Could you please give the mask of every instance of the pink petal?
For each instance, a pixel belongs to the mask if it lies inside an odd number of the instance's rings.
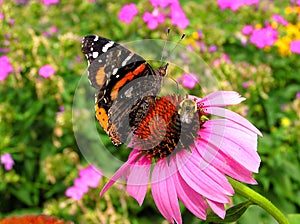
[[[242,132],[236,130],[232,131],[232,129],[226,127],[220,128],[217,126],[213,126],[213,120],[205,123],[204,126],[205,128],[201,129],[200,134],[201,138],[205,141],[211,142],[213,144],[227,155],[229,156],[249,170],[254,172],[258,172],[260,162],[260,158],[256,151],[255,152],[256,146],[256,139]]]
[[[203,103],[203,107],[220,107],[230,105],[235,105],[245,100],[245,98],[244,98],[239,95],[239,93],[232,91],[218,91],[208,95],[201,100],[200,99],[199,103]]]
[[[206,210],[208,207],[201,195],[196,192],[190,187],[186,184],[186,183],[179,174],[175,175],[174,176],[174,183],[176,187],[177,194],[179,198],[188,209],[189,210],[196,216],[201,219],[205,220],[206,218]]]
[[[226,214],[225,207],[224,209],[224,204],[222,203],[220,203],[207,199],[207,201],[209,205],[216,215],[217,214],[220,218],[224,219]]]
[[[223,119],[213,119],[215,120],[210,120],[205,123],[209,124],[211,126],[215,126],[221,129],[225,129],[226,128],[230,129],[231,132],[236,132],[234,131],[241,132],[247,136],[248,136],[253,139],[250,141],[254,141],[256,144],[257,135],[258,134],[254,132],[235,122],[231,120]],[[256,145],[255,143],[255,151],[257,150]]]
[[[224,174],[222,173],[218,170],[216,168],[213,164],[209,164],[209,166],[203,167],[201,167],[199,161],[203,160],[197,151],[196,153],[194,153],[192,158],[190,159],[194,160],[194,164],[198,164],[198,170],[202,170],[203,174],[208,177],[215,181],[216,185],[218,185],[226,191],[224,192],[228,195],[233,195],[234,193],[234,191],[231,185],[228,181]]]
[[[177,224],[181,224],[182,222],[177,196],[176,189],[173,180],[172,172],[170,172],[167,159],[162,159],[158,161],[153,170],[152,177],[152,192],[153,198],[159,210],[162,214],[169,222],[174,223],[174,220]]]
[[[149,181],[150,172],[151,166],[151,160],[150,160],[145,156],[144,156],[137,162],[135,164],[132,168],[127,181],[127,185],[126,189],[129,195],[130,195],[138,201],[139,205],[142,205],[144,199],[146,194]]]
[[[205,112],[209,114],[217,115],[218,116],[223,117],[236,123],[257,134],[257,135],[262,136],[262,133],[253,125],[246,119],[241,116],[238,114],[227,109],[215,107],[207,107],[209,108],[205,108]]]
[[[257,182],[253,179],[252,174],[252,172],[247,169],[225,154],[221,151],[218,151],[219,149],[211,143],[202,141],[201,140],[196,142],[196,147],[190,149],[195,150],[200,154],[202,158],[207,164],[211,164],[219,170],[225,174],[233,178],[246,183],[252,184],[256,184]]]
[[[201,171],[200,162],[201,158],[199,159],[194,159],[196,154],[193,154],[191,157],[185,150],[176,154],[177,166],[182,168],[179,171],[180,175],[189,186],[198,193],[202,195],[207,198],[223,203],[228,203],[229,199],[227,198],[226,193],[229,195],[231,194],[230,191],[223,188],[221,183],[216,182]],[[189,161],[190,162],[186,163],[185,162],[186,158],[183,157],[189,157]],[[210,170],[211,165],[205,168]],[[228,180],[224,185],[228,186]],[[185,166],[181,166],[182,163],[185,163],[185,164]]]
[[[140,156],[140,152],[139,152],[135,149],[134,148],[129,156],[128,160],[120,167],[110,179],[103,188],[100,193],[100,196],[102,196],[117,180],[127,172],[132,165],[133,162]]]

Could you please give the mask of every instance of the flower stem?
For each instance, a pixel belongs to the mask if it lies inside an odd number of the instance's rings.
[[[251,189],[245,185],[237,181],[230,178],[228,178],[229,181],[233,187],[236,193],[248,199],[262,208],[275,218],[278,222],[280,224],[289,224],[289,222],[287,219],[279,209],[266,198],[261,195],[255,191]]]

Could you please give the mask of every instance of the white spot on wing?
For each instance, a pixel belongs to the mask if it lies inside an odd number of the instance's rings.
[[[112,74],[115,75],[117,73],[118,69],[119,68],[115,68],[115,70],[114,68]]]
[[[122,62],[122,66],[124,67],[131,58],[132,58],[133,54],[134,53],[130,53],[128,57]]]
[[[128,99],[129,98],[132,96],[133,86],[132,86],[127,90],[125,91],[125,95]]]
[[[114,42],[115,41],[109,41],[108,43],[103,46],[102,50],[103,52],[107,52],[108,49],[113,46]]]
[[[98,41],[99,37],[100,36],[95,36],[94,42],[95,40],[95,42]]]
[[[97,58],[99,54],[98,52],[93,52],[92,56],[94,57],[92,58]]]

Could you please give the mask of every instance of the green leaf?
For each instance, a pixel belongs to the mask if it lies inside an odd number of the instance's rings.
[[[212,211],[208,213],[206,221],[209,222],[225,223],[237,221],[245,212],[248,208],[249,206],[253,204],[251,201],[247,201],[242,203],[241,203],[234,206],[230,208],[226,211],[226,215],[224,219],[222,219],[219,217],[214,213]]]

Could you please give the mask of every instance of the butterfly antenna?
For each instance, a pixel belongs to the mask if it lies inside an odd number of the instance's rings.
[[[167,62],[172,54],[173,51],[174,53],[174,51],[182,40],[185,38],[186,34],[184,32],[181,37],[177,42],[176,44],[170,52],[170,53],[166,59]]]
[[[165,55],[167,55],[166,49],[166,45],[168,40],[168,38],[170,31],[170,27],[168,27],[166,35],[166,37],[163,48],[160,61],[161,61],[162,65],[163,63],[163,59]]]

